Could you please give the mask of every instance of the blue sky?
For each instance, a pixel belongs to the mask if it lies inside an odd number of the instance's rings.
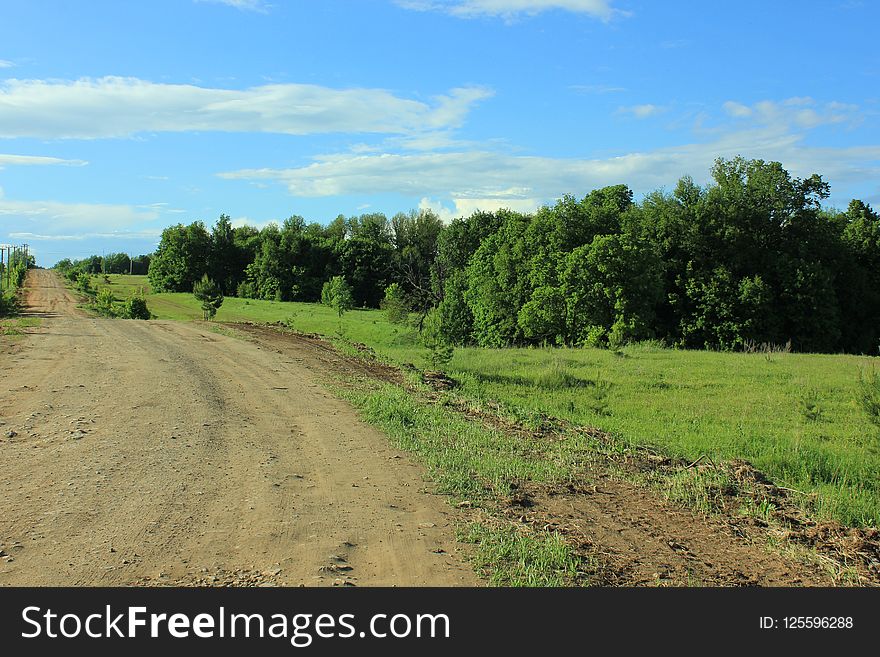
[[[844,208],[853,196],[880,205],[879,65],[875,34],[880,5],[868,0],[698,2],[642,0],[165,0],[146,2],[0,0],[0,243],[28,243],[42,265],[107,251],[151,252],[164,226],[200,220],[211,226],[221,213],[258,226],[296,214],[324,224],[337,216],[431,208],[446,218],[502,207],[528,211],[568,193],[579,197],[602,185],[626,183],[639,195],[661,187],[671,189],[682,174],[706,183],[714,158],[738,155],[779,161],[797,177],[820,173],[832,186],[831,204]]]

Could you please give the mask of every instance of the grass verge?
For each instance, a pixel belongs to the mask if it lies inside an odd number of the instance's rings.
[[[583,573],[586,569],[564,539],[551,531],[541,532],[514,523],[497,512],[505,500],[515,489],[517,482],[532,481],[555,483],[569,480],[589,451],[571,441],[543,444],[468,420],[444,402],[430,403],[395,385],[374,383],[342,388],[337,391],[360,409],[366,420],[382,429],[398,448],[411,452],[424,464],[440,492],[450,496],[452,505],[478,510],[482,518],[460,533],[461,540],[474,544],[474,565],[493,585],[516,586],[558,586],[587,583]]]

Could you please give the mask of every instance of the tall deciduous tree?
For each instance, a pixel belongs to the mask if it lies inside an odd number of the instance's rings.
[[[194,222],[187,226],[180,224],[164,229],[159,245],[150,263],[148,275],[152,288],[156,291],[187,292],[192,290],[194,285],[208,270],[211,238],[202,222]]]

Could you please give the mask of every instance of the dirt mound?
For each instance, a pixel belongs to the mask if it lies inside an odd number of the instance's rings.
[[[403,374],[399,369],[379,361],[374,351],[365,345],[357,343],[351,346],[361,355],[357,356],[344,354],[325,338],[317,334],[300,332],[290,328],[280,322],[272,324],[248,323],[225,323],[225,327],[242,333],[258,340],[263,345],[272,349],[276,352],[286,354],[298,359],[304,366],[324,372],[331,372],[348,376],[352,375],[366,377],[400,385],[404,382]]]

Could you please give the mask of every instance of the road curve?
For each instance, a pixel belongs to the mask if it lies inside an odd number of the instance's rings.
[[[27,282],[28,313],[43,318],[25,339],[0,341],[0,549],[0,585],[343,585],[456,586],[481,584],[461,555],[452,526],[453,512],[425,481],[420,468],[378,431],[362,422],[349,404],[334,397],[317,374],[254,343],[216,333],[201,325],[162,321],[111,320],[91,317],[76,308],[76,299],[49,270],[31,270]]]

